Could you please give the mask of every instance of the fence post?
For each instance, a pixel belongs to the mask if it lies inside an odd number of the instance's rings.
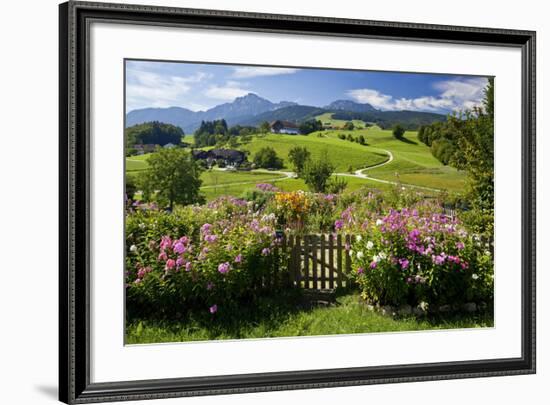
[[[349,253],[350,253],[351,249],[351,237],[348,233],[345,237],[346,246],[345,255],[345,272],[346,274],[350,274],[351,270],[351,257]],[[346,285],[347,287],[347,283],[346,281]]]
[[[303,242],[304,249],[303,247],[304,264],[303,268],[304,268],[303,278],[304,282],[304,287],[305,289],[309,289],[309,265],[310,243],[310,236],[308,235],[304,235],[304,244]]]
[[[317,235],[311,235],[310,238],[311,245],[312,265],[312,274],[313,284],[312,288],[314,289],[318,289],[318,260],[319,240]]]

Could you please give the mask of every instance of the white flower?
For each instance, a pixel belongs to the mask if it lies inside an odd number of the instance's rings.
[[[362,251],[358,251],[360,252],[357,252],[357,257],[360,261],[364,256],[364,253]]]
[[[376,224],[378,226],[382,225],[383,223],[384,222],[380,219],[377,219]]]
[[[479,277],[478,275],[474,273],[473,275],[472,273],[472,279],[476,280],[480,278]]]
[[[131,253],[132,252],[136,252],[137,250],[137,249],[136,245],[131,245],[129,249]]]
[[[352,250],[349,251],[349,256],[352,257],[353,257],[354,253],[354,251]]]
[[[356,237],[356,241],[359,242],[363,239],[362,238],[361,235],[357,235]]]
[[[378,255],[374,255],[373,257],[373,261],[377,263],[380,261],[380,257]]]
[[[490,256],[491,254],[492,253],[488,250],[485,250],[484,253],[486,256]]]
[[[381,260],[383,260],[387,258],[387,257],[386,253],[382,252],[380,252],[378,256],[379,256]]]
[[[372,249],[374,245],[372,241],[368,241],[366,245],[366,247],[368,250]]]
[[[142,229],[143,229],[147,226],[145,224],[141,222],[140,224],[139,222],[139,228]]]

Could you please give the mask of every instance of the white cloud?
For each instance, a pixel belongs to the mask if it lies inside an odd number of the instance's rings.
[[[237,82],[233,81],[229,81],[224,85],[219,86],[217,85],[213,85],[207,88],[204,94],[208,97],[213,99],[227,101],[233,101],[235,98],[243,96],[251,92],[249,89],[243,88],[241,84]]]
[[[127,84],[126,88],[127,106],[128,110],[147,107],[168,107],[177,105],[181,107],[181,102],[182,96],[186,95],[192,89],[194,84],[198,83],[210,76],[206,74],[199,72],[189,76],[163,75],[148,71],[139,69],[128,69],[127,74]]]
[[[285,68],[263,67],[236,67],[233,72],[232,77],[237,79],[250,78],[264,76],[272,76],[289,74],[293,74],[299,71],[299,69],[291,68]]]
[[[486,78],[459,79],[436,82],[433,87],[441,93],[436,96],[423,96],[415,98],[395,98],[390,95],[384,94],[376,90],[366,88],[349,90],[347,93],[350,97],[359,102],[371,104],[373,107],[384,110],[405,110],[428,111],[452,111],[468,109],[481,104],[483,97],[483,91],[488,82]]]

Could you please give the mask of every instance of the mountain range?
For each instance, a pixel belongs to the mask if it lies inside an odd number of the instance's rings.
[[[194,111],[180,107],[156,108],[147,108],[132,110],[126,114],[126,127],[146,122],[157,121],[175,125],[183,129],[185,133],[192,133],[197,129],[202,121],[210,121],[224,118],[229,126],[238,125],[258,125],[264,121],[283,120],[297,122],[302,122],[326,112],[332,112],[348,119],[361,119],[368,122],[376,122],[386,126],[397,122],[410,127],[445,120],[445,115],[415,111],[381,111],[366,103],[359,103],[349,100],[337,100],[323,107],[305,106],[294,102],[286,101],[274,103],[253,93],[249,93],[241,97],[237,97],[233,102],[224,103],[204,111]]]

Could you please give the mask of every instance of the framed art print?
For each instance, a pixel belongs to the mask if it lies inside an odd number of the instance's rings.
[[[526,31],[111,4],[70,2],[60,5],[60,401],[79,403],[521,374],[535,373],[535,32]]]

